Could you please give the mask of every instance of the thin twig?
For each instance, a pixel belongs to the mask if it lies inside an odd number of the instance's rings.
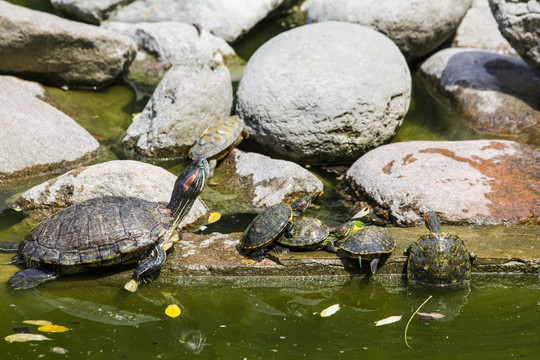
[[[408,343],[407,338],[407,333],[409,325],[412,319],[418,312],[432,297],[432,295],[430,295],[416,310],[411,316],[408,321],[404,332],[404,336],[405,342],[408,348],[412,348],[411,347]]]

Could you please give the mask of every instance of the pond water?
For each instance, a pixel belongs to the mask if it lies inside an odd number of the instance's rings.
[[[251,288],[217,287],[180,287],[156,283],[141,287],[136,294],[128,294],[122,288],[99,284],[99,275],[67,277],[29,291],[14,291],[6,286],[6,281],[15,270],[15,266],[1,266],[0,271],[0,333],[5,337],[17,331],[39,333],[36,326],[23,323],[24,320],[46,320],[70,328],[68,332],[45,334],[52,340],[24,343],[0,342],[0,353],[3,359],[51,358],[60,356],[63,351],[67,358],[117,359],[144,358],[256,359],[295,359],[299,358],[334,359],[388,359],[459,359],[540,358],[540,283],[538,275],[476,275],[469,288],[450,291],[434,292],[408,288],[400,276],[355,277],[338,281],[322,278],[310,285],[303,279],[291,278],[291,286],[286,288],[263,287],[255,280]],[[119,144],[134,114],[142,110],[148,98],[138,99],[132,88],[122,82],[98,91],[47,89],[52,102],[86,128],[101,144],[99,155],[92,163],[125,158]],[[393,141],[478,139],[479,135],[466,127],[455,113],[426,90],[414,75],[411,108]],[[58,174],[49,174],[14,184],[0,186],[0,241],[20,241],[31,226],[22,215],[10,208],[15,195]],[[325,194],[319,199],[317,216],[333,225],[354,212],[350,197],[337,175],[318,168],[309,168],[325,183]],[[289,20],[266,21],[234,47],[245,61],[261,43],[290,26]],[[204,190],[202,197],[217,211],[225,213],[224,217],[212,227],[212,231],[243,231],[254,214],[239,214],[220,208],[211,191]],[[417,315],[411,322],[408,330],[410,349],[405,345],[404,332],[407,321],[414,311],[430,295],[434,295],[421,310],[446,315],[443,319],[421,323]],[[12,1],[44,12],[53,10],[48,1]],[[165,307],[174,303],[181,307],[182,314],[175,319],[165,316]],[[186,163],[176,161],[156,163],[178,174]],[[403,315],[399,322],[379,327],[374,327],[374,322],[394,315]],[[326,318],[319,316],[322,310],[334,304],[342,306],[338,312]],[[2,253],[0,262],[7,262],[11,256]]]

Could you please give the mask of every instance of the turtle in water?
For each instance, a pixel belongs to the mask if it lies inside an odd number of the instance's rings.
[[[276,244],[272,243],[285,231],[293,225],[293,215],[303,213],[309,206],[312,200],[310,196],[305,196],[289,205],[282,203],[275,204],[256,216],[241,236],[240,245],[243,252],[248,256],[257,261],[261,261],[269,250]]]
[[[387,256],[393,251],[396,245],[394,239],[385,229],[374,226],[363,226],[362,222],[356,220],[350,222],[336,231],[341,232],[345,232],[345,237],[340,241],[338,246],[333,248],[334,253],[342,249],[350,258],[357,258],[361,268],[362,266],[362,259],[370,261],[370,267],[372,274],[376,274],[378,269],[378,265],[382,256]]]
[[[217,120],[207,128],[188,152],[188,156],[193,159],[198,158],[205,158],[209,160],[221,160],[247,136],[243,120],[239,116],[235,115]]]
[[[440,226],[440,220],[435,212],[427,212],[425,215],[425,224],[429,231],[429,234],[425,234],[419,237],[414,243],[410,245],[406,251],[408,255],[407,268],[407,277],[409,284],[430,285],[442,287],[460,284],[471,279],[471,261],[477,256],[468,251],[462,239],[455,234],[441,233]]]
[[[114,196],[92,199],[66,208],[45,219],[33,228],[19,244],[2,242],[0,249],[17,251],[14,262],[25,263],[27,268],[17,272],[9,279],[9,283],[16,289],[32,288],[42,283],[56,279],[62,274],[71,274],[114,265],[138,262],[131,281],[126,284],[125,289],[135,292],[139,283],[152,281],[157,277],[166,258],[166,252],[178,239],[177,227],[187,214],[206,183],[208,175],[208,162],[204,159],[196,159],[180,175],[176,180],[169,204],[152,202],[132,197],[118,197]]]

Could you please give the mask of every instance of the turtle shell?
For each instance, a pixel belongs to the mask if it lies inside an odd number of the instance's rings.
[[[171,213],[164,203],[156,203],[136,198],[122,197],[103,197],[89,200],[85,202],[68,207],[47,218],[31,229],[19,245],[18,255],[29,263],[40,263],[60,265],[63,273],[70,273],[82,271],[84,267],[105,266],[133,262],[148,250],[169,227]]]
[[[376,254],[387,254],[392,252],[395,247],[395,242],[392,236],[385,230],[381,228],[373,226],[365,226],[347,237],[341,245],[340,248],[353,255],[358,255],[360,256]]]
[[[218,120],[212,124],[207,128],[189,151],[188,156],[193,159],[200,158],[205,158],[209,160],[215,159],[219,160],[239,144],[246,135],[244,128],[244,121],[236,115]]]
[[[309,248],[317,245],[327,238],[329,234],[329,229],[323,222],[318,219],[309,217],[301,217],[298,219],[294,219],[294,236],[288,236],[286,235],[281,237],[277,240],[280,244],[292,247],[304,247]]]
[[[283,203],[278,203],[268,208],[258,215],[257,215],[244,232],[241,238],[240,242],[243,249],[254,249],[261,248],[269,244],[283,232],[285,228],[292,218],[293,214],[291,207]]]
[[[407,265],[407,277],[409,282],[415,284],[441,286],[447,286],[460,284],[467,280],[471,279],[471,261],[470,254],[461,238],[454,234],[436,234],[430,233],[422,236],[410,247]]]

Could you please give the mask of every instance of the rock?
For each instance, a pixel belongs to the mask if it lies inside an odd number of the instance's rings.
[[[24,81],[13,77],[0,76],[0,151],[0,183],[35,175],[67,168],[92,159],[97,153],[99,143],[83,128],[67,115],[50,105],[42,99],[46,98],[44,89],[36,83]]]
[[[540,76],[540,3],[536,0],[489,0],[491,9],[502,34],[528,65]]]
[[[138,46],[138,51],[134,61],[130,65],[126,78],[141,91],[151,94],[168,69],[175,64],[181,64],[196,58],[200,59],[205,62],[211,62],[218,51],[227,61],[235,56],[235,51],[222,39],[212,35],[207,30],[200,30],[191,24],[175,22],[143,23],[134,24],[114,22],[105,22],[102,27],[128,36],[135,40]]]
[[[323,184],[317,177],[299,165],[288,161],[273,159],[267,156],[255,153],[244,152],[235,148],[216,169],[214,181],[220,186],[216,191],[234,196],[228,197],[218,208],[229,208],[233,206],[244,206],[246,211],[261,211],[272,205],[282,202],[290,203],[304,195],[317,196],[323,191]],[[220,197],[216,196],[218,202]]]
[[[468,11],[458,27],[453,41],[452,46],[466,48],[474,48],[491,51],[503,54],[515,56],[516,52],[500,32],[496,21],[490,9],[488,0],[473,0],[471,7]]]
[[[411,77],[405,60],[397,47],[387,37],[369,28],[354,24],[335,22],[327,22],[303,26],[283,33],[273,38],[258,49],[249,60],[240,80],[237,95],[237,112],[244,120],[251,140],[264,147],[265,153],[299,162],[315,164],[329,164],[350,163],[367,151],[390,140],[398,129],[409,107],[411,88]]]
[[[122,144],[127,151],[138,157],[168,158],[185,156],[190,148],[206,128],[217,119],[229,115],[233,99],[231,78],[228,70],[224,65],[204,63],[195,60],[192,62],[176,65],[169,70],[158,86],[142,113],[136,116],[127,131]]]
[[[64,85],[90,87],[99,87],[107,84],[120,77],[127,68],[135,55],[136,45],[133,40],[125,36],[94,26],[66,20],[56,16],[14,5],[0,0],[0,72],[42,78],[54,85]]]
[[[373,150],[356,161],[347,173],[347,180],[359,195],[365,195],[381,207],[400,225],[411,225],[421,223],[423,213],[429,210],[439,212],[442,222],[458,224],[539,224],[540,208],[538,202],[540,195],[540,149],[534,146],[499,140],[475,140],[450,142],[418,141],[389,144]]]
[[[484,134],[505,137],[518,141],[540,144],[540,78],[520,59],[481,50],[452,48],[443,50],[433,55],[423,63],[420,69],[420,75],[432,86],[448,99],[460,116],[474,128]]]
[[[233,42],[240,36],[255,26],[258,22],[266,17],[270,12],[278,7],[285,0],[238,0],[234,1],[226,0],[201,0],[197,1],[185,0],[137,0],[125,6],[119,7],[109,14],[108,20],[134,23],[147,22],[175,21],[196,24],[229,42]]]
[[[51,0],[51,3],[55,10],[62,13],[68,14],[72,17],[93,24],[100,24],[108,15],[112,10],[121,5],[131,2],[133,0],[56,0]]]
[[[116,160],[76,169],[34,187],[26,191],[16,200],[16,204],[24,211],[29,213],[33,218],[43,218],[71,205],[83,202],[93,198],[108,196],[117,196],[134,197],[156,202],[169,202],[173,187],[177,177],[168,171],[160,167],[140,162],[129,160]],[[185,226],[196,222],[207,215],[208,209],[204,203],[198,198],[189,213],[180,226]]]
[[[341,21],[354,23],[370,27],[386,35],[396,43],[403,53],[408,61],[413,60],[429,53],[438,47],[454,33],[470,6],[472,0],[443,0],[439,1],[421,0],[406,1],[398,0],[367,0],[363,1],[349,0],[336,1],[330,0],[311,0],[308,12],[308,21],[312,22],[333,21]]]

